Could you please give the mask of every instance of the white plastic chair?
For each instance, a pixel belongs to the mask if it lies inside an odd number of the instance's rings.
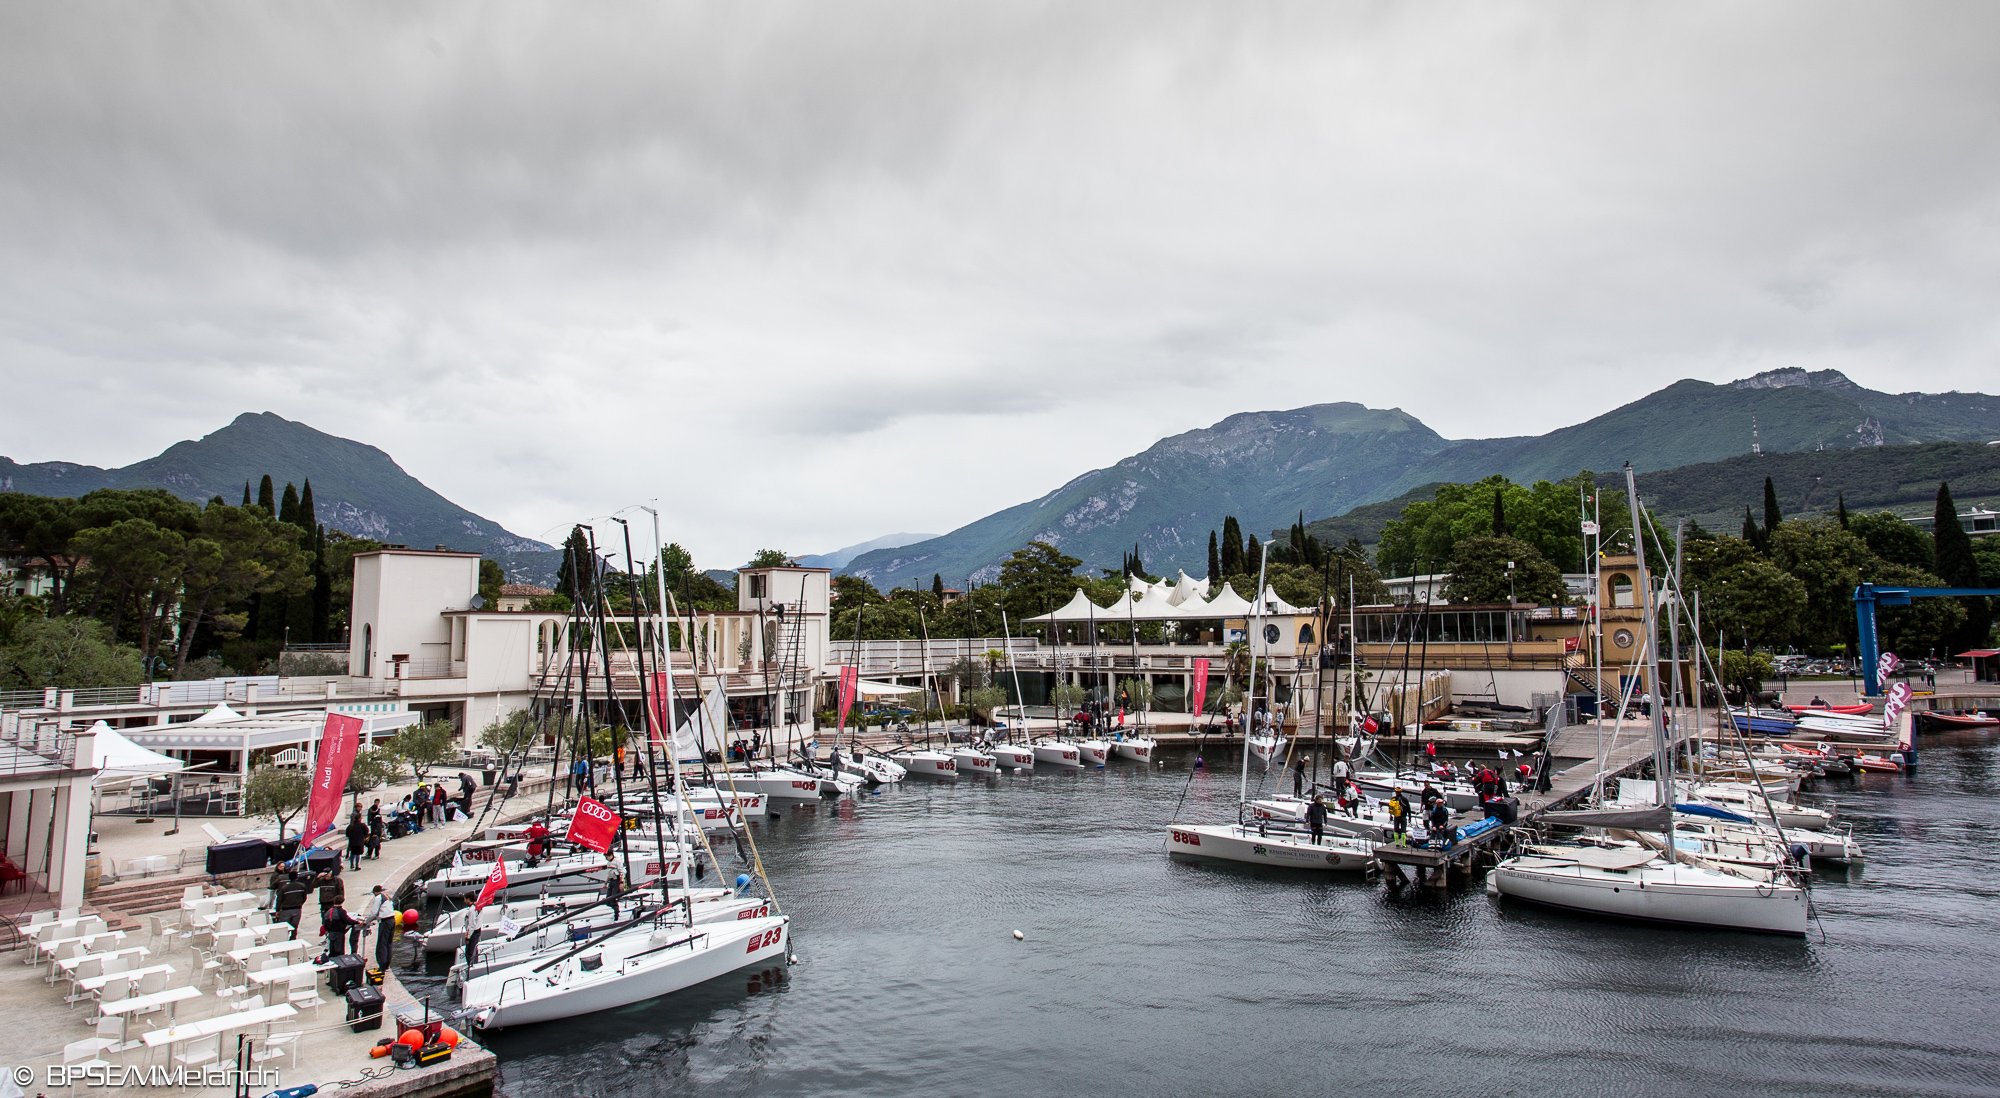
[[[63,1062],[66,1067],[95,1068],[108,1069],[113,1066],[110,1062],[100,1059],[98,1055],[106,1046],[101,1043],[102,1038],[93,1037],[64,1045]]]
[[[181,903],[185,906],[191,905],[203,898],[203,886],[199,884],[186,885],[183,890]]]
[[[312,1008],[316,1018],[319,1009],[327,1002],[317,994],[318,976],[312,973],[302,973],[290,977],[287,999],[288,1003],[297,1009]]]
[[[230,1004],[232,1011],[243,1011],[259,1009],[267,1005],[263,995],[250,995],[243,997],[239,1000]]]
[[[221,1037],[219,1034],[211,1038],[206,1038],[185,1045],[182,1052],[172,1056],[173,1062],[188,1068],[198,1067],[221,1059]]]
[[[259,1063],[285,1055],[288,1050],[292,1059],[292,1068],[296,1071],[298,1046],[303,1031],[271,1032],[262,1040],[262,1047],[252,1054],[252,1061]]]

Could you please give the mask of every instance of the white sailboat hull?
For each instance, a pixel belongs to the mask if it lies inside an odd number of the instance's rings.
[[[893,760],[906,769],[909,774],[929,777],[952,778],[957,776],[958,768],[954,758],[939,751],[921,750],[893,756]]]
[[[992,746],[988,749],[998,766],[1002,768],[1031,768],[1036,762],[1034,753],[1031,749],[1012,745],[1001,744]]]
[[[574,935],[598,932],[636,914],[628,904],[623,912],[615,912],[608,906],[588,912],[577,920],[544,927],[533,934],[506,940],[487,938],[480,943],[478,960],[471,964],[456,966],[456,982],[460,983],[519,965],[550,958],[578,944]],[[772,914],[770,900],[752,897],[722,899],[693,905],[694,925],[706,925],[766,918]],[[656,895],[646,902],[657,903]]]
[[[1804,891],[1791,885],[1759,883],[1697,867],[1656,862],[1630,871],[1614,871],[1530,855],[1503,861],[1489,873],[1489,891],[1497,895],[1585,914],[1681,925],[1804,936],[1807,928],[1808,908]]]
[[[835,796],[842,792],[841,783],[834,779],[787,769],[773,769],[734,774],[729,782],[736,790],[760,794],[771,799],[811,800],[824,796]]]
[[[1305,870],[1362,872],[1375,861],[1371,844],[1342,836],[1329,836],[1316,846],[1307,836],[1276,833],[1260,835],[1257,829],[1226,825],[1178,825],[1169,829],[1168,853],[1179,857],[1219,860]]]
[[[958,749],[950,753],[959,773],[974,776],[991,776],[997,773],[998,767],[996,759],[991,755],[979,750],[967,749]]]
[[[1117,757],[1143,763],[1151,761],[1157,746],[1156,741],[1144,737],[1117,741],[1114,745],[1114,750]]]
[[[1046,741],[1032,746],[1035,763],[1056,766],[1078,768],[1082,766],[1080,750],[1076,745],[1059,741]]]
[[[1267,764],[1282,751],[1286,740],[1282,737],[1263,735],[1252,735],[1249,739],[1249,749],[1254,757]]]
[[[1103,766],[1107,764],[1112,755],[1112,746],[1110,742],[1095,739],[1076,742],[1082,764],[1086,766]]]
[[[545,972],[532,971],[535,966],[516,966],[466,982],[461,996],[476,1028],[484,1030],[574,1017],[657,998],[749,966],[786,962],[789,918],[775,917],[701,927],[669,926],[649,933],[625,932],[592,949],[557,963]],[[595,954],[599,967],[586,970],[583,961]]]

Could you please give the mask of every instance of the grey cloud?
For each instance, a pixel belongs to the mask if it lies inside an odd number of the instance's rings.
[[[733,562],[766,542],[815,551],[899,529],[947,529],[1235,411],[1344,399],[1406,408],[1449,437],[1516,434],[1605,409],[1684,375],[1720,380],[1775,365],[1834,366],[1877,388],[1988,389],[1995,320],[2000,10],[1979,4],[1708,4],[619,4],[9,5],[0,17],[0,358],[17,393],[0,422],[13,457],[123,463],[262,407],[382,446],[440,491],[527,534],[658,496],[704,561]],[[45,413],[88,408],[86,430]]]

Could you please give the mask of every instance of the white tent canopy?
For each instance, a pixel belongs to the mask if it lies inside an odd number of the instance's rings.
[[[1176,605],[1182,605],[1190,599],[1205,601],[1208,595],[1209,585],[1207,579],[1195,580],[1183,570],[1179,572],[1179,580],[1174,586],[1170,599]]]
[[[1267,585],[1264,594],[1264,612],[1268,615],[1301,615],[1309,612],[1291,605],[1278,596],[1274,586]]]
[[[188,723],[197,724],[216,724],[240,720],[243,716],[230,708],[225,701]]]
[[[90,765],[99,772],[93,779],[93,785],[99,788],[127,783],[141,778],[177,772],[184,769],[185,763],[136,744],[100,719],[89,731],[94,735]]]
[[[1224,583],[1219,593],[1211,600],[1198,606],[1192,602],[1182,604],[1183,616],[1194,618],[1247,618],[1255,615],[1255,607],[1236,593],[1232,587]]]
[[[1024,619],[1029,622],[1063,622],[1088,621],[1103,615],[1104,611],[1090,602],[1079,587],[1072,599],[1063,606],[1049,613]]]

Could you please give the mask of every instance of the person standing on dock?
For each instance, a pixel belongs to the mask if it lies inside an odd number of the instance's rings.
[[[382,885],[376,884],[373,889],[360,914],[361,929],[357,930],[356,951],[360,950],[360,936],[368,927],[373,927],[377,936],[375,946],[376,968],[385,972],[390,968],[396,919],[396,912]]]
[[[1304,787],[1306,767],[1306,761],[1302,753],[1293,760],[1293,784],[1294,790],[1293,795],[1294,799],[1302,798]]]
[[[1322,844],[1327,811],[1322,796],[1316,793],[1306,811],[1306,818],[1312,842],[1315,846]]]
[[[1390,798],[1387,808],[1390,820],[1391,838],[1396,845],[1403,845],[1408,829],[1408,817],[1409,807],[1401,790],[1396,790]]]

